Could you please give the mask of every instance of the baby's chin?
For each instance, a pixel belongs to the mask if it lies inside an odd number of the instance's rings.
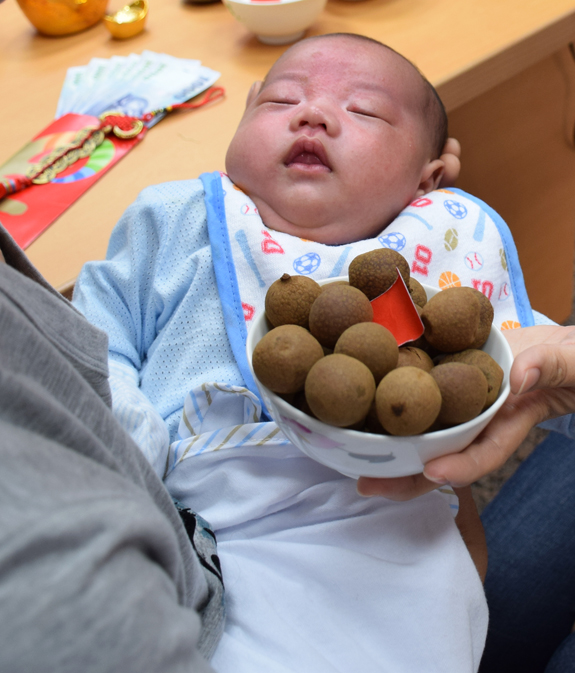
[[[317,220],[306,220],[298,222],[289,221],[267,212],[267,216],[257,207],[264,223],[269,229],[287,234],[305,240],[327,245],[344,245],[377,236],[386,226],[379,223],[368,229],[358,229],[356,221],[350,222],[339,220],[318,224]]]
[[[361,213],[357,207],[357,203],[351,208],[345,208],[341,201],[326,204],[326,197],[322,194],[318,195],[314,190],[305,190],[299,194],[299,198],[294,198],[294,190],[284,190],[289,196],[275,194],[266,198],[257,190],[250,190],[249,186],[234,183],[252,199],[265,226],[272,230],[280,232],[306,240],[329,245],[341,245],[376,237],[394,218],[385,219],[381,218],[381,207],[365,209]]]

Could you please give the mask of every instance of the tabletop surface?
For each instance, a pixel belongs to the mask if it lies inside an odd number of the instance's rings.
[[[76,277],[84,260],[103,258],[111,229],[125,208],[145,186],[163,181],[198,177],[201,172],[223,169],[226,149],[239,120],[250,84],[261,78],[286,47],[263,45],[219,3],[194,5],[175,0],[151,0],[146,31],[129,40],[113,40],[102,24],[75,35],[51,39],[37,34],[14,0],[0,4],[0,68],[2,103],[0,110],[0,164],[6,160],[53,119],[67,68],[86,64],[93,57],[105,58],[148,50],[201,60],[203,64],[222,73],[218,83],[226,89],[225,100],[192,112],[175,114],[161,121],[137,147],[104,176],[27,249],[28,255],[50,282],[57,287]],[[414,62],[438,89],[449,111],[567,44],[575,34],[575,0],[328,0],[326,7],[307,35],[341,32],[357,32],[385,42]]]

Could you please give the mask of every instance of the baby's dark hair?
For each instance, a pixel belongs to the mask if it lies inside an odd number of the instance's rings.
[[[344,37],[356,39],[372,43],[389,50],[396,54],[413,67],[420,77],[423,85],[422,114],[425,121],[428,125],[428,129],[431,135],[432,160],[441,157],[443,148],[448,137],[448,122],[446,110],[437,92],[434,87],[421,72],[418,67],[403,55],[387,45],[377,40],[360,34],[350,33],[329,33],[311,37],[307,40],[313,40],[332,37]]]

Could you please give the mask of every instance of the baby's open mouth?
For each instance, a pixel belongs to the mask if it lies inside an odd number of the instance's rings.
[[[326,152],[321,142],[315,139],[303,138],[295,142],[283,163],[287,166],[317,166],[331,171],[331,167],[328,160]]]

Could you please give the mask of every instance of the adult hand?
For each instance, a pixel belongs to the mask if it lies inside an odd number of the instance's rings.
[[[459,142],[453,138],[448,138],[443,149],[440,159],[444,164],[444,171],[438,188],[446,188],[454,185],[459,175],[461,166],[460,160],[461,154],[461,147]]]
[[[575,412],[575,328],[558,326],[537,326],[503,332],[516,356],[510,373],[511,395],[490,423],[474,442],[459,453],[441,457],[426,463],[423,474],[393,479],[374,479],[361,477],[358,481],[358,491],[363,495],[379,495],[397,500],[407,500],[432,490],[439,484],[450,483],[455,486],[466,486],[501,466],[524,440],[531,428],[544,420]]]

